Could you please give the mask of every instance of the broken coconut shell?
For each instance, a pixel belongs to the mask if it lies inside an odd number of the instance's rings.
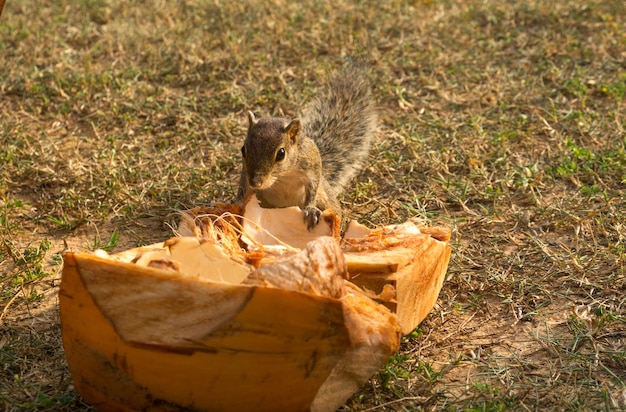
[[[289,235],[269,247],[249,233],[242,236],[242,223],[232,204],[227,211],[198,209],[186,213],[178,229],[194,236],[179,237],[157,244],[110,255],[102,251],[95,253],[66,253],[59,299],[63,342],[76,389],[86,401],[103,411],[178,410],[335,411],[398,350],[400,334],[410,332],[432,308],[441,286],[449,257],[448,239],[423,233],[412,224],[372,230],[361,228],[347,232],[351,237],[338,238],[338,223],[331,213],[325,213],[328,230],[303,243],[289,245]],[[294,233],[301,240],[310,235],[303,223],[304,233]],[[280,213],[301,213],[294,207]],[[242,220],[249,219],[245,206]],[[262,229],[272,231],[274,223]]]

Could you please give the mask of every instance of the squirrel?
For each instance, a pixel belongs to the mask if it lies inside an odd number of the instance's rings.
[[[334,74],[314,99],[306,106],[301,118],[289,119],[278,117],[256,118],[253,112],[248,112],[249,128],[242,148],[243,164],[237,197],[239,201],[253,191],[263,208],[279,208],[297,206],[303,209],[303,216],[309,230],[313,229],[319,222],[323,210],[330,208],[341,218],[342,214],[338,196],[360,169],[369,152],[377,125],[377,116],[369,82],[363,69],[353,65],[348,65]]]

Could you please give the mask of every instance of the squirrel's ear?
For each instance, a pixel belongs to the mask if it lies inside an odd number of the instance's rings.
[[[295,118],[297,119],[292,120],[285,128],[285,130],[287,134],[292,142],[296,142],[300,132],[301,127],[301,123],[300,119]]]
[[[258,122],[253,112],[252,111],[248,111],[247,113],[249,122],[249,127],[255,126],[257,122]]]

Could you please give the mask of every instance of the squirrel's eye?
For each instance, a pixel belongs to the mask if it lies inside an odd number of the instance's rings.
[[[282,148],[276,153],[276,162],[284,160],[285,156],[285,150],[286,149]]]
[[[242,146],[241,149],[242,156],[245,157],[245,146]]]

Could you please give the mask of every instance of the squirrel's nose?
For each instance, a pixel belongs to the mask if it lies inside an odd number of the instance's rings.
[[[253,188],[258,188],[262,186],[263,180],[260,176],[256,175],[251,175],[248,180],[249,185]]]

